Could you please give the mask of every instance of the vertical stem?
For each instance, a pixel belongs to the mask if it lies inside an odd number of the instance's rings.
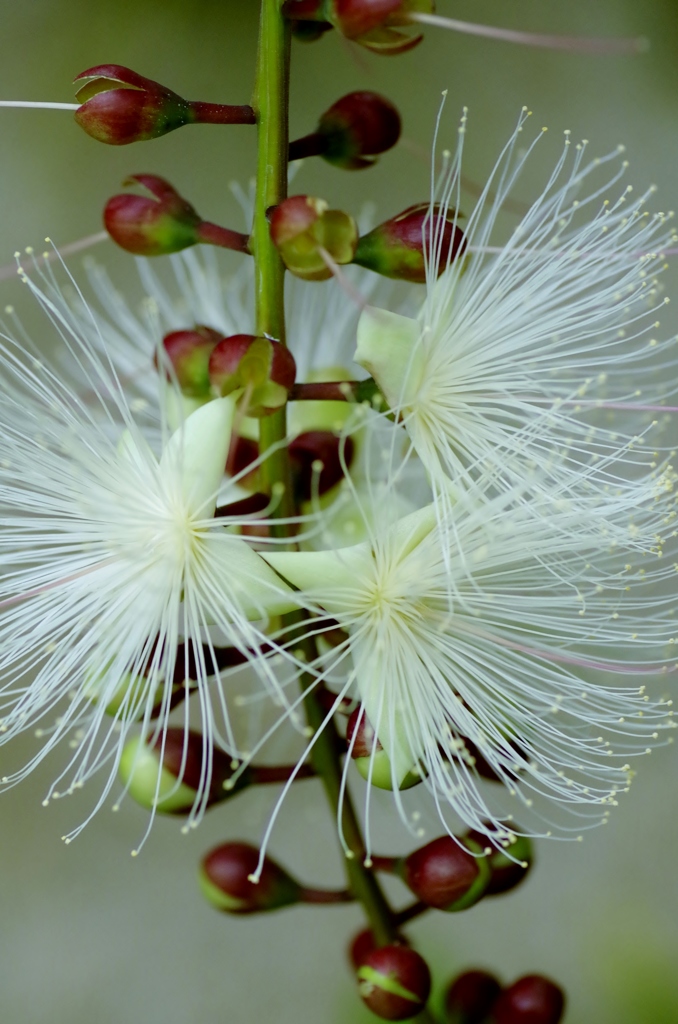
[[[284,266],[270,236],[267,211],[287,197],[289,72],[291,36],[288,22],[281,15],[282,0],[261,0],[260,29],[255,92],[253,106],[257,116],[258,138],[257,182],[253,230],[251,243],[255,264],[256,333],[285,344],[284,293]],[[266,459],[261,468],[264,487],[270,494],[274,484],[283,484],[285,488],[276,513],[283,517],[293,513],[289,460],[286,448],[281,446]],[[283,441],[286,435],[286,412],[285,407],[260,421],[260,443],[262,451]]]

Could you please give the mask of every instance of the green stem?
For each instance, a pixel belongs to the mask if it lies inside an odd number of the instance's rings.
[[[255,91],[253,106],[257,116],[258,130],[257,180],[253,230],[250,244],[255,260],[256,333],[285,344],[284,295],[284,266],[270,236],[267,212],[286,198],[289,138],[288,125],[290,38],[289,25],[281,15],[281,0],[261,0],[260,30]],[[260,445],[262,451],[277,446],[261,466],[261,474],[264,487],[270,494],[275,484],[283,484],[285,489],[277,509],[277,516],[286,517],[294,513],[288,452],[282,444],[287,432],[285,407],[260,421]]]

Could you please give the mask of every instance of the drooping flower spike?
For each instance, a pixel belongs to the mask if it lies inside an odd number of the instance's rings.
[[[623,497],[613,497],[594,515],[552,510],[537,528],[534,515],[514,497],[460,502],[442,525],[432,505],[403,517],[396,511],[398,483],[395,469],[386,487],[353,493],[366,541],[352,546],[319,551],[265,553],[270,564],[297,589],[297,601],[311,614],[331,617],[330,631],[343,631],[309,668],[342,698],[348,694],[359,700],[389,760],[391,784],[403,817],[408,820],[400,789],[420,774],[447,829],[454,830],[457,819],[502,843],[510,820],[537,834],[572,833],[603,821],[619,793],[629,788],[631,756],[648,752],[673,724],[663,678],[677,668],[672,654],[672,595],[658,596],[657,585],[675,578],[673,524],[675,513],[674,472],[656,473],[653,494],[629,516]],[[489,770],[503,787],[482,781]],[[374,746],[374,777],[382,769]],[[317,634],[321,620],[308,627]]]
[[[474,487],[480,476],[493,476],[496,491],[509,490],[529,479],[537,492],[580,504],[595,502],[603,487],[623,488],[633,509],[657,457],[659,417],[678,389],[674,338],[658,339],[658,315],[664,304],[657,278],[665,266],[660,253],[675,240],[670,215],[646,210],[653,187],[634,200],[631,187],[620,184],[627,166],[619,151],[585,163],[586,143],[571,146],[569,135],[544,189],[506,238],[501,235],[499,215],[543,132],[521,153],[516,151],[528,113],[525,109],[469,218],[454,213],[466,235],[468,257],[452,260],[437,233],[430,243],[427,294],[416,319],[369,307],[360,318],[356,360],[372,373],[394,411],[398,413],[446,511],[450,485]],[[432,184],[432,200],[444,209],[462,211],[460,174],[467,115],[463,115],[456,156],[446,155],[446,169]]]
[[[97,344],[78,334],[36,283],[23,277],[44,306],[89,389],[87,404],[26,346],[5,334],[0,354],[0,428],[4,439],[0,472],[0,742],[28,729],[38,729],[41,746],[29,764],[4,774],[2,785],[13,785],[66,738],[74,749],[49,794],[77,789],[100,767],[106,776],[99,805],[111,787],[126,735],[136,722],[151,744],[164,734],[176,689],[196,692],[204,739],[204,776],[191,817],[199,817],[207,800],[213,742],[236,755],[237,746],[223,689],[208,694],[209,678],[218,675],[217,645],[233,646],[255,667],[263,683],[285,699],[266,657],[265,621],[293,606],[286,588],[248,543],[226,528],[237,521],[213,517],[218,493],[224,499],[224,472],[233,418],[233,400],[229,397],[210,402],[185,420],[172,435],[163,427],[161,454],[154,454],[134,420],[114,368]]]

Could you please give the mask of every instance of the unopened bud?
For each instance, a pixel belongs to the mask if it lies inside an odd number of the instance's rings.
[[[406,1020],[416,1016],[425,1006],[431,990],[431,978],[429,969],[423,958],[415,951],[405,946],[391,945],[378,948],[367,954],[357,971],[359,995],[372,1012],[382,1019],[394,1021]]]
[[[417,898],[433,908],[449,912],[461,911],[474,905],[486,894],[491,875],[490,866],[481,846],[469,838],[457,839],[447,835],[434,840],[402,860],[396,870]]]
[[[91,137],[108,144],[121,145],[157,138],[189,123],[255,124],[255,116],[252,107],[202,103],[186,100],[168,88],[123,66],[117,65],[99,65],[85,71],[76,77],[75,83],[80,85],[75,97],[82,105],[75,113],[75,120]]]
[[[481,848],[490,850],[487,856],[491,871],[491,878],[486,891],[487,896],[503,894],[517,887],[526,877],[534,859],[533,844],[527,836],[518,836],[511,832],[505,842],[505,851],[494,846],[487,835],[475,830],[470,830],[465,837],[478,844]]]
[[[214,348],[209,359],[209,378],[212,390],[222,397],[235,391],[244,390],[245,411],[249,416],[262,417],[284,405],[295,379],[296,365],[291,352],[280,343],[266,338],[242,334],[223,338]]]
[[[340,482],[344,477],[344,468],[350,468],[354,452],[354,443],[350,437],[341,438],[331,431],[318,430],[304,432],[293,439],[289,445],[289,452],[295,493],[298,501],[304,502],[323,495]]]
[[[283,12],[288,18],[328,22],[345,36],[375,52],[386,54],[399,54],[411,49],[421,41],[422,35],[410,36],[395,29],[399,26],[407,26],[410,22],[409,15],[415,12],[431,13],[434,9],[434,0],[288,0],[283,6]]]
[[[501,990],[501,985],[493,975],[481,970],[473,970],[461,974],[448,987],[445,997],[446,1024],[485,1024],[491,1009]]]
[[[351,756],[361,776],[379,789],[394,790],[393,772],[391,762],[366,715],[360,706],[349,717],[347,725],[347,740]],[[400,790],[408,789],[422,782],[422,775],[418,767],[413,766],[412,771],[408,772],[398,786]]]
[[[270,226],[271,237],[288,269],[302,279],[315,281],[327,279],[333,275],[323,256],[324,252],[337,264],[346,264],[352,262],[358,242],[358,228],[353,218],[342,211],[329,209],[328,204],[323,200],[303,195],[289,197],[276,207],[271,215]]]
[[[351,170],[366,168],[375,164],[377,155],[387,151],[397,143],[401,130],[400,116],[394,105],[377,93],[366,91],[349,93],[331,106],[321,117],[316,132],[290,144],[290,161],[306,156],[317,155],[338,167]]]
[[[113,240],[125,250],[135,255],[148,256],[166,255],[200,243],[212,244],[237,251],[249,252],[247,236],[202,220],[192,205],[187,201],[163,178],[148,174],[136,174],[125,180],[124,185],[139,185],[152,195],[118,194],[106,203],[103,216],[105,228]]]
[[[155,357],[156,366],[166,360],[165,369],[169,380],[176,380],[183,394],[192,398],[208,398],[211,393],[209,373],[209,362],[210,356],[216,345],[224,337],[220,333],[202,325],[198,325],[191,330],[174,331],[164,337],[160,357]]]
[[[246,771],[238,776],[237,781],[233,784],[234,765],[230,757],[219,750],[207,751],[203,736],[196,732],[174,727],[165,730],[151,746],[140,737],[136,737],[125,744],[120,760],[119,773],[129,793],[136,802],[146,808],[169,814],[186,814],[195,806],[201,794],[207,789],[206,807],[223,801],[250,785],[250,774]],[[205,782],[204,771],[209,758],[212,767],[209,785]]]
[[[370,928],[366,928],[356,934],[351,941],[348,951],[350,960],[353,966],[356,970],[363,964],[367,956],[373,952],[377,947],[373,933]]]
[[[318,40],[328,31],[332,30],[333,26],[326,22],[322,22],[304,21],[291,21],[291,32],[293,37],[299,41],[304,42],[313,42]]]
[[[559,1024],[564,1013],[565,1001],[564,992],[554,983],[543,976],[531,975],[519,979],[501,993],[492,1009],[491,1024]]]
[[[387,277],[421,283],[426,282],[426,266],[432,262],[424,256],[433,248],[439,256],[437,261],[439,274],[443,272],[451,261],[459,257],[466,247],[465,236],[456,222],[457,216],[454,210],[448,209],[443,216],[437,203],[432,210],[429,203],[421,203],[408,208],[400,214],[378,226],[359,239],[353,262]]]
[[[258,882],[253,880],[259,863],[260,854],[257,848],[242,842],[230,842],[213,849],[203,860],[199,877],[201,889],[206,899],[218,909],[232,914],[247,914],[274,910],[300,902],[303,890],[289,874],[272,859],[265,857]]]

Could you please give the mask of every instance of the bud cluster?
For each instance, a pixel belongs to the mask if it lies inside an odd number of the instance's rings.
[[[447,988],[445,998],[446,1024],[559,1024],[563,1016],[565,1005],[564,995],[560,987],[549,979],[539,975],[526,975],[504,989],[494,976],[482,970],[472,970],[459,975]]]

